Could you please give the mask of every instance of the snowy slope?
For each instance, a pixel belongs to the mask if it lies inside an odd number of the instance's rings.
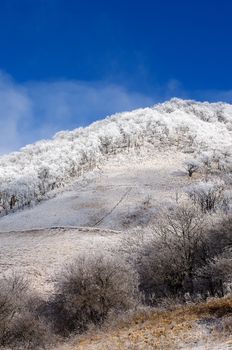
[[[53,286],[57,273],[63,268],[64,264],[70,262],[79,254],[84,254],[88,253],[92,254],[97,250],[102,250],[116,245],[120,239],[120,235],[112,231],[96,230],[92,229],[64,229],[59,228],[47,230],[29,230],[26,232],[14,232],[13,237],[11,233],[0,233],[1,248],[0,263],[1,267],[0,272],[0,278],[10,276],[14,273],[18,274],[22,274],[29,280],[34,288],[44,293],[49,292]]]
[[[65,131],[58,133],[51,141],[41,141],[33,145],[26,146],[18,152],[7,155],[0,158],[0,204],[4,213],[31,205],[46,197],[48,192],[71,183],[83,174],[105,161],[109,155],[123,153],[128,150],[142,148],[146,149],[151,148],[155,151],[161,148],[165,150],[171,147],[184,152],[191,152],[191,150],[217,150],[230,149],[232,145],[232,105],[221,103],[202,103],[172,99],[171,101],[148,108],[117,114],[95,123],[86,128],[80,128],[69,132]]]
[[[220,152],[228,155],[232,149],[232,105],[219,103],[214,104],[175,100],[149,108],[119,114],[93,124],[87,128],[66,132],[61,132],[50,141],[42,141],[26,147],[20,151],[0,158],[0,183],[1,205],[5,206],[0,222],[0,243],[2,251],[0,258],[1,274],[7,275],[16,270],[21,271],[33,279],[35,287],[48,292],[53,284],[54,273],[64,263],[80,252],[100,250],[117,245],[118,240],[125,230],[152,223],[160,207],[171,205],[184,199],[186,186],[196,181],[204,179],[204,174],[200,172],[189,178],[183,164],[184,160],[197,156],[208,150],[214,153]],[[7,209],[9,215],[4,215]]]
[[[122,230],[139,225],[145,225],[149,223],[157,210],[162,205],[168,205],[172,202],[176,202],[176,193],[183,194],[183,188],[188,185],[191,181],[183,170],[183,161],[188,155],[178,152],[169,151],[167,152],[157,152],[138,154],[132,152],[116,157],[111,157],[101,168],[91,172],[77,181],[60,193],[54,198],[44,201],[32,208],[19,211],[0,218],[0,231],[29,230],[27,229],[58,227],[62,226],[89,227],[94,227],[118,230]]]

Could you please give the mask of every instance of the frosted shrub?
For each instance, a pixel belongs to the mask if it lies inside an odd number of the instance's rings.
[[[143,300],[146,304],[153,305],[157,305],[164,298],[180,298],[184,301],[186,293],[192,298],[198,297],[217,296],[223,296],[232,282],[232,263],[231,265],[232,253],[231,249],[232,241],[232,217],[226,216],[211,227],[207,218],[197,207],[182,206],[172,210],[161,213],[157,219],[155,224],[145,231],[141,230],[139,232],[131,231],[131,236],[122,239],[122,250],[127,257],[128,261],[137,269],[139,276],[139,287],[144,296]]]
[[[214,150],[212,158],[212,160],[215,164],[217,169],[219,170],[227,173],[232,172],[232,157],[231,150],[226,148],[221,148],[223,149]]]
[[[60,278],[54,303],[56,311],[56,328],[58,332],[65,335],[72,331],[77,331],[81,332],[85,330],[89,324],[101,324],[107,317],[112,310],[116,312],[126,310],[133,306],[137,297],[137,278],[135,273],[122,261],[115,258],[98,255],[99,256],[80,257],[65,269]]]
[[[222,255],[217,256],[211,260],[202,268],[196,273],[196,279],[195,281],[196,287],[201,294],[209,294],[215,296],[223,297],[228,290],[229,292],[229,286],[232,282],[232,252],[228,250],[221,254]]]
[[[214,182],[200,182],[187,188],[186,191],[190,198],[194,203],[199,205],[202,211],[202,212],[206,212],[215,211],[215,210],[223,205],[225,197],[224,198],[224,193],[225,187],[224,182],[220,181],[216,181]]]
[[[219,162],[219,166],[220,170],[224,171],[226,173],[232,173],[232,159],[231,157],[229,158],[221,159]]]
[[[210,168],[212,165],[213,155],[211,153],[207,153],[205,152],[201,154],[200,159],[201,162],[205,167]]]
[[[2,346],[6,349],[21,349],[28,350],[32,349],[34,350],[45,349],[45,346],[51,343],[52,339],[52,335],[50,332],[49,325],[44,322],[36,312],[40,302],[37,298],[32,297],[28,291],[28,286],[24,279],[18,276],[14,276],[8,279],[2,279],[0,282],[0,348]]]
[[[182,296],[187,292],[193,295],[194,291],[193,281],[194,271],[205,263],[206,257],[204,253],[206,239],[204,233],[204,228],[205,224],[203,214],[196,207],[182,206],[174,210],[161,213],[155,224],[150,229],[152,234],[148,240],[141,239],[139,243],[132,262],[136,267],[139,274],[139,287],[144,296],[144,301],[149,304],[155,304],[161,299],[167,297]],[[128,240],[126,243],[129,249],[131,245]]]
[[[195,159],[189,159],[184,162],[184,166],[186,170],[188,173],[189,177],[192,177],[193,173],[197,172],[199,169],[201,165],[201,163]]]

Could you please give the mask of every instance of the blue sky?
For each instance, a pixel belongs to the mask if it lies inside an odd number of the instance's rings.
[[[213,101],[221,100],[232,102],[232,43],[232,23],[231,19],[232,7],[231,1],[187,0],[165,0],[161,1],[149,0],[65,0],[0,0],[0,127],[1,131],[0,153],[8,152],[41,138],[48,138],[61,129],[69,129],[88,124],[92,121],[113,113],[154,104],[174,96]]]

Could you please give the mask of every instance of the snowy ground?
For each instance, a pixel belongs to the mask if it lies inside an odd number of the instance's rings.
[[[58,194],[55,198],[45,201],[33,208],[11,214],[0,219],[0,232],[9,231],[34,229],[35,228],[48,228],[56,226],[95,227],[99,227],[120,230],[130,227],[142,224],[147,224],[152,218],[154,211],[161,205],[167,205],[171,202],[176,200],[177,192],[179,197],[184,188],[190,181],[184,172],[183,161],[188,155],[171,151],[164,153],[158,153],[147,156],[136,156],[132,154],[124,155],[119,158],[112,158],[99,169],[89,174],[83,179],[78,181],[62,193]]]
[[[54,198],[45,201],[33,208],[11,214],[0,219],[0,264],[1,268],[0,277],[10,275],[14,273],[21,273],[30,280],[33,289],[38,291],[49,296],[57,276],[67,263],[71,262],[78,254],[93,254],[100,251],[115,249],[120,242],[123,235],[123,230],[139,225],[146,225],[154,218],[156,210],[162,206],[166,206],[184,197],[184,188],[201,176],[195,174],[191,180],[184,171],[183,162],[190,155],[170,151],[151,154],[136,155],[132,153],[115,157],[110,159],[98,169],[88,174],[61,192]],[[220,343],[208,346],[204,342],[202,346],[198,344],[190,349],[219,349],[223,350],[231,348]],[[73,349],[68,344],[64,349]]]
[[[94,254],[95,251],[103,250],[116,245],[120,238],[120,234],[107,230],[89,229],[67,229],[31,230],[22,232],[0,233],[0,244],[1,246],[0,261],[1,270],[0,277],[6,277],[10,276],[14,273],[21,274],[29,280],[33,289],[45,293],[50,291],[56,279],[56,276],[66,264],[74,259],[79,254]]]
[[[176,191],[180,194],[184,186],[188,184],[190,180],[183,171],[182,161],[189,155],[169,152],[152,155],[139,156],[132,153],[108,160],[101,168],[89,174],[52,199],[45,201],[33,208],[11,214],[0,219],[0,241],[1,251],[0,256],[1,274],[9,275],[13,271],[22,272],[31,279],[34,287],[45,292],[50,290],[54,277],[54,273],[60,270],[62,265],[81,252],[102,250],[104,246],[113,246],[122,234],[110,231],[110,229],[119,231],[139,225],[148,223],[154,217],[154,213],[159,206],[176,200]]]

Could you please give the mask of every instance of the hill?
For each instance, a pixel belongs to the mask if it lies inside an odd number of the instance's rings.
[[[55,349],[132,349],[229,349],[232,341],[225,338],[231,334],[231,309],[232,259],[231,255],[232,201],[232,105],[220,103],[173,100],[148,108],[117,114],[84,128],[57,133],[52,140],[42,141],[0,158],[0,316],[0,344],[4,349],[51,349],[55,343]]]
[[[221,152],[231,149],[232,137],[232,106],[224,103],[203,103],[173,99],[171,101],[148,108],[117,114],[95,123],[86,128],[80,128],[69,132],[65,131],[56,134],[51,141],[40,141],[33,145],[29,145],[20,150],[0,158],[0,200],[2,214],[37,203],[46,197],[48,193],[72,183],[74,179],[89,171],[94,169],[112,155],[116,156],[131,150],[145,149],[156,153],[170,148],[184,152],[195,153],[206,151]]]

